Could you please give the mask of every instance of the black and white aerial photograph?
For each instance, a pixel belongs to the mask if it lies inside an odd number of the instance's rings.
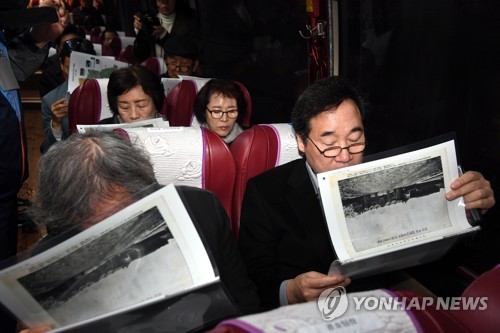
[[[380,168],[381,170],[339,181],[338,184],[347,227],[354,249],[358,252],[391,243],[402,242],[411,238],[416,238],[420,235],[451,226],[445,195],[442,161],[440,156],[389,168]]]
[[[79,322],[103,314],[133,305],[159,296],[171,294],[187,288],[193,284],[190,272],[184,257],[158,208],[155,206],[113,229],[84,244],[75,244],[75,250],[51,264],[22,277],[18,281],[57,323],[63,325]]]

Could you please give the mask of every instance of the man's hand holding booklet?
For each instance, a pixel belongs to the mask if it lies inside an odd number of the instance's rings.
[[[342,273],[352,278],[357,278],[416,265],[438,259],[448,251],[462,234],[479,230],[468,222],[462,198],[447,202],[445,196],[446,190],[450,188],[451,181],[459,176],[454,140],[439,138],[440,142],[408,151],[410,147],[404,147],[387,154],[392,156],[373,160],[358,165],[318,174],[318,179],[323,207],[332,243],[339,258],[333,262],[329,273]]]

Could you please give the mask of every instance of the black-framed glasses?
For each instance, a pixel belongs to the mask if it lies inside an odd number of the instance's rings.
[[[357,154],[362,153],[365,149],[366,145],[366,141],[364,142],[359,142],[351,144],[345,147],[335,146],[326,148],[323,150],[320,149],[309,136],[307,137],[322,155],[328,158],[333,158],[341,154],[342,150],[346,149],[350,154]]]
[[[219,119],[223,117],[224,114],[226,114],[228,118],[232,119],[237,118],[238,114],[238,110],[237,109],[226,111],[219,110],[215,110],[213,111],[207,108],[206,110],[210,113],[211,117],[215,119]]]
[[[168,69],[173,71],[174,70],[180,69],[183,72],[187,72],[191,70],[193,65],[194,64],[188,65],[178,65],[174,63],[167,63],[167,67]]]

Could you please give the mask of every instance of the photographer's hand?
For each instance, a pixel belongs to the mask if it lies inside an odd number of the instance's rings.
[[[55,39],[62,33],[65,28],[69,23],[69,15],[64,2],[61,0],[41,0],[39,6],[42,7],[46,6],[49,7],[55,7],[59,18],[59,22],[51,24],[42,25],[31,28],[30,33],[34,40],[38,43],[35,44],[40,48],[44,47],[48,42]]]
[[[135,30],[139,30],[142,29],[142,23],[140,21],[140,17],[138,15],[134,15],[134,28]]]

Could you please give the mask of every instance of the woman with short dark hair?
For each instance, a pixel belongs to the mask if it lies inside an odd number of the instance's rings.
[[[230,80],[218,79],[212,79],[205,84],[198,93],[195,99],[194,106],[194,113],[198,122],[204,127],[208,128],[216,133],[227,143],[231,143],[243,130],[238,123],[243,119],[247,111],[247,104],[242,90],[236,82]]]
[[[104,119],[99,122],[101,124],[106,124],[127,123],[154,118],[159,116],[158,112],[162,109],[164,97],[164,89],[160,78],[146,68],[141,66],[132,66],[130,67],[117,69],[110,76],[107,88],[107,96],[110,108],[113,113],[113,117]]]

